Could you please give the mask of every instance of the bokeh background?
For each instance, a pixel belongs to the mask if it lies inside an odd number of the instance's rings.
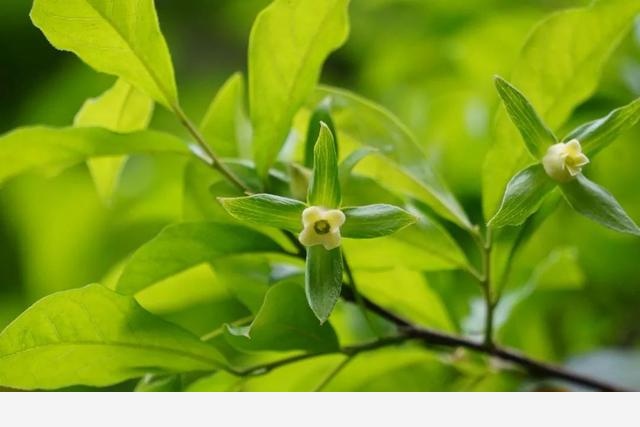
[[[480,218],[480,176],[482,161],[490,143],[492,121],[498,102],[491,77],[495,74],[507,75],[533,25],[551,11],[589,3],[583,0],[351,0],[352,33],[348,43],[329,59],[321,81],[347,88],[379,102],[397,114],[417,135],[434,163],[476,221]],[[110,207],[99,200],[85,165],[19,177],[0,188],[0,328],[9,322],[35,300],[52,292],[102,280],[133,250],[180,216],[183,160],[139,156],[128,162],[122,185]],[[568,360],[576,367],[626,382],[640,381],[640,240],[610,232],[560,207],[519,254],[507,291],[517,292],[533,280],[545,283],[514,308],[505,326],[499,331],[501,341],[548,360]],[[112,77],[95,73],[70,54],[55,51],[28,19],[29,0],[8,0],[0,4],[0,133],[29,124],[69,125],[85,99],[99,94],[114,82]],[[184,107],[193,118],[199,119],[219,86],[233,71],[246,71],[246,49],[252,21],[269,0],[156,0],[161,26],[171,49]],[[640,21],[611,57],[597,93],[574,113],[571,124],[598,117],[640,95]],[[640,222],[640,125],[603,152],[588,171],[595,180],[611,190],[632,217]],[[430,273],[429,282],[444,302],[458,330],[474,324],[473,300],[477,289],[454,273]],[[154,128],[182,132],[172,116],[158,106],[152,124]]]

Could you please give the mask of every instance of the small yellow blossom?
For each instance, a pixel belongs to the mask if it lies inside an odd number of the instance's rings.
[[[304,246],[308,247],[322,244],[326,250],[331,250],[340,246],[341,242],[340,228],[344,223],[346,218],[343,212],[337,209],[326,209],[321,207],[313,206],[305,209],[302,214],[302,221],[304,228],[299,236],[299,240]]]
[[[567,182],[582,172],[582,167],[589,163],[589,159],[582,151],[580,143],[577,139],[573,139],[566,143],[558,143],[550,146],[542,161],[543,166],[547,174],[553,179],[559,182]]]

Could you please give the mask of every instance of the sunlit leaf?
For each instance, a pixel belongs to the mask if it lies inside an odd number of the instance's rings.
[[[74,126],[81,127],[101,127],[116,132],[126,133],[144,130],[148,125],[153,112],[153,101],[148,97],[121,79],[118,79],[114,85],[100,96],[86,101],[74,119]],[[98,192],[104,201],[109,203],[118,184],[120,175],[126,161],[125,155],[98,159],[89,159],[88,165]]]
[[[273,252],[281,251],[280,246],[268,237],[246,227],[208,222],[184,223],[170,226],[164,229],[160,234],[136,251],[126,265],[116,287],[119,292],[133,294],[157,282],[201,263],[212,261],[218,257],[246,253]]]
[[[239,220],[258,225],[262,225],[285,229],[295,232],[299,232],[302,228],[302,213],[306,206],[304,203],[293,199],[267,194],[256,194],[256,195],[234,198],[219,198],[220,202],[230,215]]]
[[[200,129],[205,140],[220,157],[249,157],[250,151],[250,134],[251,130],[244,104],[244,82],[242,73],[236,73],[231,76],[220,89],[212,101],[200,125]]]
[[[310,205],[328,208],[335,208],[339,206],[341,201],[340,183],[339,180],[337,155],[335,141],[328,126],[321,122],[319,135],[314,150],[314,156],[313,173],[309,189],[308,201]]]
[[[342,236],[350,238],[371,238],[385,236],[396,232],[415,223],[417,219],[407,211],[395,206],[383,204],[378,204],[347,208],[343,208],[343,212],[347,218],[341,229]]]
[[[103,386],[117,383],[130,378],[141,377],[145,372],[171,373],[214,370],[224,361],[215,348],[202,342],[194,335],[143,310],[131,297],[123,296],[98,285],[90,285],[84,288],[60,292],[44,298],[36,303],[13,322],[0,334],[0,384],[18,389],[52,389],[75,385]],[[51,363],[56,360],[65,362]]]
[[[99,157],[109,157],[130,154],[174,154],[189,155],[188,146],[177,137],[165,133],[154,131],[143,131],[127,134],[118,134],[104,129],[92,128],[55,128],[38,126],[17,129],[0,137],[0,162],[3,166],[0,170],[0,183],[14,176],[40,168],[55,166],[68,166],[85,161],[90,158]]]
[[[252,29],[249,45],[249,94],[251,118],[254,128],[254,153],[258,170],[261,176],[265,176],[284,143],[289,132],[293,116],[312,92],[317,82],[323,62],[329,54],[343,44],[346,39],[349,28],[347,9],[349,0],[327,0],[322,2],[302,0],[276,0],[259,14]]]
[[[413,135],[394,115],[380,106],[345,90],[324,86],[316,90],[316,98],[325,99],[328,95],[332,101],[332,116],[340,133],[346,134],[362,145],[375,148],[379,151],[379,155],[370,155],[361,160],[355,168],[356,173],[371,177],[387,188],[399,193],[407,193],[429,205],[434,211],[464,228],[471,228],[471,224],[460,204],[437,174],[430,168],[428,159]]]
[[[118,76],[137,87],[156,101],[169,108],[176,108],[178,100],[173,68],[168,48],[160,29],[153,0],[129,1],[99,0],[34,0],[30,16],[33,22],[45,35],[53,46],[59,49],[73,52],[89,65],[99,71]]]

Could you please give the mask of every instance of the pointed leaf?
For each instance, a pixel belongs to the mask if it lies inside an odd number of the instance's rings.
[[[340,247],[329,251],[325,250],[322,246],[318,245],[307,248],[305,287],[307,299],[310,306],[320,323],[324,323],[328,318],[336,303],[340,295],[342,283],[342,257]]]
[[[251,33],[249,45],[249,94],[251,117],[254,128],[254,151],[257,168],[261,176],[266,176],[267,172],[287,138],[294,115],[312,92],[318,80],[323,63],[329,54],[343,44],[347,37],[349,28],[348,19],[348,0],[329,0],[319,1],[297,0],[276,0],[259,14],[255,22]]]
[[[82,288],[56,293],[41,299],[10,324],[0,335],[0,385],[21,389],[53,389],[76,385],[106,386],[132,378],[140,377],[149,372],[160,373],[173,373],[214,370],[225,361],[215,348],[204,343],[197,337],[179,327],[153,315],[142,309],[134,299],[114,292],[100,285],[93,284]]]
[[[394,233],[417,222],[416,217],[401,208],[392,205],[384,204],[376,204],[364,206],[345,208],[342,210],[346,217],[346,221],[341,228],[341,236],[349,238],[372,238],[386,236]]]
[[[544,123],[531,104],[521,92],[507,81],[498,76],[495,79],[495,85],[507,111],[512,121],[518,129],[522,137],[529,152],[537,159],[541,159],[546,152],[548,147],[556,143],[557,139],[553,133]]]
[[[116,286],[117,291],[127,294],[133,294],[162,280],[202,263],[212,261],[219,257],[236,254],[263,252],[281,252],[280,246],[268,237],[249,228],[234,225],[209,222],[185,223],[169,226],[163,230],[154,238],[136,251],[126,265]]]
[[[263,304],[252,323],[248,327],[240,329],[229,327],[226,338],[235,347],[243,351],[261,351],[265,350],[274,351],[304,350],[314,353],[330,352],[338,349],[338,339],[331,325],[327,323],[320,325],[308,305],[303,288],[297,283],[288,281],[273,285],[268,291]]]
[[[494,227],[515,226],[520,225],[531,215],[537,211],[544,199],[550,191],[554,189],[556,184],[547,175],[544,169],[540,164],[536,164],[525,169],[514,176],[507,186],[501,207],[494,217],[489,221],[488,225]]]
[[[73,52],[89,65],[98,71],[118,76],[135,86],[158,102],[171,109],[177,107],[178,99],[173,68],[168,48],[160,29],[153,0],[125,1],[103,0],[34,0],[30,16],[35,26],[41,30],[52,45],[58,49]]]
[[[74,119],[74,127],[102,127],[115,132],[127,133],[144,130],[148,125],[152,115],[154,103],[150,98],[119,78],[114,85],[100,96],[86,101]],[[126,156],[116,156],[97,159],[90,159],[87,163],[98,193],[105,203],[109,204],[118,184],[119,178],[126,162]]]
[[[633,127],[640,119],[640,97],[627,105],[614,110],[606,116],[596,120],[587,123],[574,130],[567,135],[564,140],[568,141],[575,138],[580,141],[583,151],[589,155],[597,152],[611,143],[620,135]]]
[[[232,198],[217,198],[229,214],[238,220],[257,225],[262,225],[285,229],[295,232],[299,232],[302,228],[302,213],[306,206],[304,203],[293,199],[267,194],[257,194],[252,196]]]
[[[320,103],[313,112],[309,121],[305,146],[304,162],[304,166],[311,168],[313,167],[315,145],[320,133],[322,123],[326,124],[329,128],[334,138],[337,153],[339,154],[339,147],[336,130],[330,113],[331,99],[328,97],[323,100]]]
[[[471,229],[472,225],[462,207],[440,177],[432,169],[423,149],[409,129],[405,126],[388,110],[370,101],[348,91],[322,85],[317,91],[313,101],[331,96],[332,102],[332,116],[339,132],[361,145],[377,149],[379,154],[362,157],[354,172],[372,178],[393,192],[411,196],[429,205],[436,213],[466,229]]]
[[[142,131],[129,134],[117,134],[104,129],[92,128],[52,128],[40,126],[17,129],[0,137],[0,184],[12,177],[39,168],[54,166],[68,166],[85,161],[89,158],[129,154],[151,154],[156,153],[190,155],[189,148],[180,138],[157,131]]]
[[[599,223],[604,226],[617,231],[636,235],[640,236],[640,229],[628,215],[615,199],[608,191],[587,179],[584,175],[580,174],[573,180],[560,186],[567,202],[579,213]]]
[[[326,124],[321,123],[321,129],[314,150],[314,163],[312,180],[310,186],[308,198],[309,204],[313,206],[321,206],[327,208],[335,208],[339,206],[341,200],[337,156],[334,139],[330,129]]]
[[[200,129],[206,141],[217,154],[222,157],[248,157],[250,153],[250,138],[251,126],[245,110],[244,100],[245,92],[242,73],[234,73],[219,90],[210,105],[200,125]]]

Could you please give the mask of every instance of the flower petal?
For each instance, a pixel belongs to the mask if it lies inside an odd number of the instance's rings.
[[[312,225],[323,217],[324,211],[320,207],[312,206],[305,209],[302,214],[302,220],[304,227],[308,227]]]

